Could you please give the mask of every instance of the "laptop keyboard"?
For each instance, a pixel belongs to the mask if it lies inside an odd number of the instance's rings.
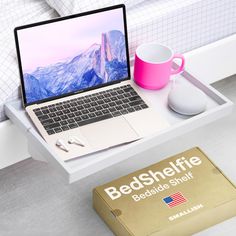
[[[33,110],[36,115],[47,132],[50,135],[72,129],[85,125],[126,114],[144,109],[148,107],[142,99],[130,85],[126,85],[120,87],[104,91],[81,97],[39,108]]]

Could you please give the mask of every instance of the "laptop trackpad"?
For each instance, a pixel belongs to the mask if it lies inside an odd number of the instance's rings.
[[[139,139],[138,135],[125,119],[122,117],[117,117],[115,118],[109,119],[99,122],[94,123],[84,126],[83,125],[80,129],[82,134],[86,138],[88,142],[96,151],[100,150],[125,143],[133,141]]]

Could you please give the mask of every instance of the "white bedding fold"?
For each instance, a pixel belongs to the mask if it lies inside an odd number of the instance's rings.
[[[19,97],[19,86],[20,82],[16,56],[13,29],[18,26],[48,19],[58,16],[54,9],[53,9],[43,0],[5,0],[0,2],[0,56],[0,110],[0,121],[5,119],[3,108],[5,102]]]

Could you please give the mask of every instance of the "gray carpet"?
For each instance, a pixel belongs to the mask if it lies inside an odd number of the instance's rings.
[[[91,192],[94,187],[98,185],[141,168],[158,161],[164,158],[194,146],[200,146],[226,173],[236,183],[236,173],[234,169],[236,165],[235,154],[236,156],[236,127],[235,123],[236,119],[236,110],[234,109],[233,113],[229,116],[171,141],[147,152],[140,154],[114,166],[106,169],[71,185],[66,184],[61,178],[48,164],[28,159],[0,171],[0,236],[11,235],[28,235],[32,236],[36,235],[66,235],[70,236],[79,235],[88,236],[92,235],[105,236],[113,235],[111,232],[97,215],[92,208],[92,197]],[[233,101],[236,102],[236,77],[230,77],[223,81],[217,82],[214,86]],[[225,223],[216,226],[197,235],[231,235],[236,229],[234,226],[236,222],[234,219]]]

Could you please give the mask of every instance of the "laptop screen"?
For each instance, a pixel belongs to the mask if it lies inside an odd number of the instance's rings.
[[[130,75],[129,66],[126,24],[124,6],[120,5],[113,7],[53,20],[15,28],[15,33],[18,57],[25,105],[37,103],[95,88],[118,82],[122,80],[129,79]]]

